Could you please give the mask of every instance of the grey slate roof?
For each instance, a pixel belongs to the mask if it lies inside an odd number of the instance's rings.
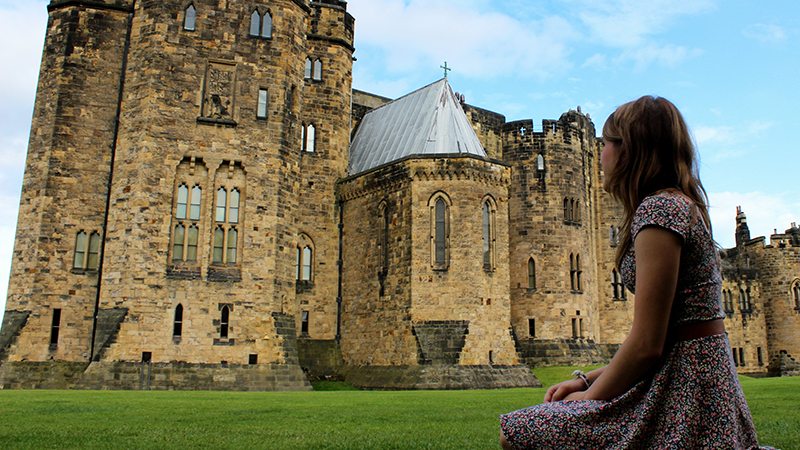
[[[365,115],[351,144],[348,175],[357,174],[411,155],[422,155],[466,153],[486,157],[486,154],[446,78],[443,79],[371,111]]]

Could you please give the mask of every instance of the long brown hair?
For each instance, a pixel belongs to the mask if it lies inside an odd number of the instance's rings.
[[[616,263],[619,268],[623,256],[632,242],[631,226],[636,209],[646,197],[667,189],[677,189],[694,202],[710,232],[710,220],[708,212],[708,197],[699,178],[695,148],[683,117],[674,104],[661,97],[645,96],[617,108],[607,120],[603,128],[603,139],[619,144],[619,154],[613,168],[605,173],[607,190],[623,206],[624,214],[621,226],[621,242],[617,249]]]

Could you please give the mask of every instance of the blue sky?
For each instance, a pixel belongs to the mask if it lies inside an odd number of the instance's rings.
[[[544,2],[520,0],[350,0],[347,8],[356,19],[354,88],[395,99],[441,78],[444,61],[453,69],[448,78],[454,89],[465,94],[467,103],[504,114],[508,120],[532,119],[536,125],[579,106],[592,117],[598,130],[616,106],[648,93],[668,98],[682,110],[695,137],[701,158],[701,177],[710,196],[715,237],[724,248],[733,246],[735,207],[744,208],[753,237],[781,232],[800,220],[800,200],[792,183],[797,182],[800,116],[793,111],[800,103],[800,2],[793,0],[754,2],[750,0],[551,0]],[[46,0],[0,0],[0,135],[0,301],[4,302],[33,103],[47,18]]]

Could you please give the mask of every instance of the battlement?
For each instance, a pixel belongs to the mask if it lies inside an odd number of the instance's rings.
[[[347,2],[339,0],[323,0],[310,3],[311,7],[311,21],[309,26],[308,35],[309,39],[317,39],[326,40],[343,45],[352,51],[354,40],[354,27],[355,19],[346,10]]]
[[[55,10],[70,7],[80,7],[92,9],[99,9],[114,10],[128,12],[133,12],[134,8],[134,0],[52,0],[48,6],[48,12]]]
[[[562,114],[559,120],[543,119],[541,127],[537,130],[532,120],[528,119],[508,122],[503,126],[502,131],[505,138],[509,143],[529,143],[537,147],[542,145],[549,139],[557,139],[564,143],[569,144],[574,140],[578,140],[583,136],[589,135],[594,136],[594,125],[588,117],[577,111],[570,110],[569,112]]]

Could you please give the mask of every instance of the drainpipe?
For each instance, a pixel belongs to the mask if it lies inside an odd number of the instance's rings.
[[[337,302],[337,316],[336,337],[335,337],[337,345],[340,345],[341,335],[341,325],[342,305],[343,285],[342,287],[343,273],[343,214],[344,202],[340,200],[338,203],[339,209],[339,222],[338,226],[339,244],[339,254],[337,262],[338,270],[338,290],[336,302]]]

